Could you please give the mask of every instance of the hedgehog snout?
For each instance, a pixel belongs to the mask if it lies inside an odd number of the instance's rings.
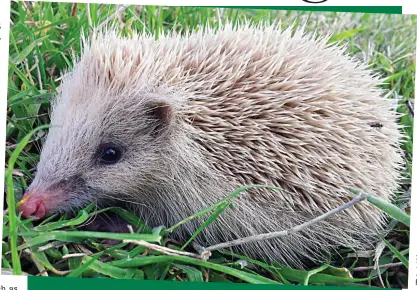
[[[22,213],[22,216],[26,218],[30,218],[35,217],[33,218],[41,219],[45,217],[46,215],[46,207],[44,199],[34,198],[30,198],[25,201],[21,204],[20,205],[18,210]]]
[[[18,204],[18,211],[21,212],[23,217],[28,218],[33,218],[40,219],[44,218],[49,215],[65,202],[64,193],[62,189],[58,188],[51,188],[46,190],[42,190],[39,188],[34,189],[29,189],[23,196],[21,200]]]

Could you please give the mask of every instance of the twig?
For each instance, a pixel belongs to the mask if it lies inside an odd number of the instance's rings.
[[[404,264],[401,262],[397,262],[395,263],[390,263],[382,265],[379,265],[379,268],[383,269],[384,268],[390,268],[402,266]],[[359,271],[375,270],[375,266],[366,266],[362,267],[357,267],[352,269],[352,271],[358,272]]]
[[[77,257],[81,257],[88,256],[88,254],[84,253],[74,253],[72,254],[67,254],[63,256],[62,255],[62,259],[67,259]]]
[[[43,116],[47,116],[49,114],[47,113],[43,113],[41,114],[40,114],[29,116],[18,118],[14,118],[13,121],[20,121],[29,119],[38,118]]]
[[[79,251],[80,251],[85,254],[89,256],[93,255],[93,252],[86,248],[85,246],[81,245],[74,245],[75,248]]]
[[[346,257],[349,258],[369,258],[374,256],[375,252],[375,250],[368,250],[364,251],[359,251],[351,253],[348,253]]]
[[[119,13],[123,12],[125,10],[130,6],[128,5],[122,5],[117,11],[108,17],[101,23],[95,28],[93,32],[95,32],[104,26],[113,19],[117,17]]]
[[[11,145],[7,145],[6,148],[10,150],[14,150],[18,145],[19,144],[9,144]],[[40,137],[38,137],[36,138],[31,140],[27,142],[27,146],[29,144],[31,144],[40,140]]]
[[[379,266],[379,260],[381,256],[386,245],[385,244],[383,241],[380,241],[377,245],[375,250],[374,263],[375,261],[374,269],[376,269],[378,273],[378,276],[381,284],[385,289],[385,285],[381,274],[380,264]]]
[[[31,70],[29,68],[28,62],[27,58],[23,60],[25,61],[24,62],[25,66],[29,79],[31,83],[34,83],[33,79],[31,75]]]
[[[203,259],[205,258],[201,255],[196,254],[192,253],[174,250],[169,248],[160,246],[143,241],[133,240],[123,240],[123,243],[130,243],[149,248],[149,249],[157,251],[168,255],[177,256],[184,256],[191,257],[199,259]]]
[[[377,264],[377,270],[379,279],[381,284],[384,289],[385,287],[385,286],[384,282],[382,278],[380,266]]]
[[[22,171],[17,169],[13,169],[12,174],[14,176],[19,177],[23,177],[24,175]],[[7,167],[4,169],[7,170]]]
[[[39,247],[37,251],[40,252],[42,252],[48,249],[53,248],[67,244],[67,242],[55,241],[52,242],[47,244],[47,245]]]
[[[75,16],[77,8],[77,3],[73,3],[71,10],[71,15],[72,17]]]
[[[300,225],[294,227],[288,230],[263,234],[242,238],[227,242],[211,246],[205,249],[204,253],[201,255],[204,255],[212,251],[248,243],[257,242],[290,235],[302,230],[325,219],[330,216],[338,213],[366,199],[366,197],[362,192],[353,199],[347,203],[332,210],[326,213],[311,220]]]
[[[39,66],[39,60],[37,56],[38,55],[34,55],[35,62],[38,78],[38,79],[40,90],[43,90],[42,80]]]
[[[216,10],[218,21],[219,23],[223,22],[221,21],[222,15],[221,10],[222,9],[218,8]]]
[[[87,3],[87,16],[89,27],[92,27],[91,10],[90,12],[90,3]]]

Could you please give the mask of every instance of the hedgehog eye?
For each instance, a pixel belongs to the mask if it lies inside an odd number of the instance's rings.
[[[114,145],[110,144],[106,144],[101,146],[102,149],[100,150],[101,152],[99,159],[100,162],[104,164],[113,164],[119,161],[121,157],[121,150]]]

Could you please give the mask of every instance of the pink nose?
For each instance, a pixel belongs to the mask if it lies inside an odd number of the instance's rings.
[[[35,197],[31,198],[29,197],[26,201],[21,204],[18,209],[20,213],[21,211],[24,218],[35,218],[40,219],[45,217],[46,215],[46,210],[45,203],[43,199],[39,199]]]

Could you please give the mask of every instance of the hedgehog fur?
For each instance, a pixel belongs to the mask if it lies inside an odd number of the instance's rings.
[[[288,229],[307,221],[349,201],[353,197],[348,188],[354,187],[387,200],[392,198],[399,182],[401,161],[400,146],[403,137],[398,124],[394,101],[384,97],[380,79],[364,64],[347,55],[344,46],[328,43],[329,36],[319,37],[299,29],[281,29],[279,24],[239,25],[237,29],[228,23],[217,29],[209,28],[182,34],[168,33],[155,40],[154,35],[136,34],[129,38],[121,37],[112,29],[100,32],[84,43],[83,55],[76,60],[73,69],[63,75],[61,91],[53,103],[50,130],[42,151],[35,178],[28,191],[55,201],[54,205],[45,203],[46,214],[75,211],[95,200],[100,206],[119,205],[132,209],[151,226],[170,226],[215,203],[243,185],[257,184],[277,186],[283,190],[251,189],[234,200],[235,207],[226,209],[217,220],[196,237],[196,241],[204,246],[252,235]],[[342,246],[357,249],[370,249],[386,223],[383,213],[366,201],[297,233],[283,238],[242,245],[234,250],[252,257],[303,268],[309,262],[323,262],[331,252]],[[108,165],[97,162],[97,153],[104,144],[116,144],[123,154],[117,163]],[[185,224],[172,235],[177,239],[184,241],[200,226],[204,217]]]

